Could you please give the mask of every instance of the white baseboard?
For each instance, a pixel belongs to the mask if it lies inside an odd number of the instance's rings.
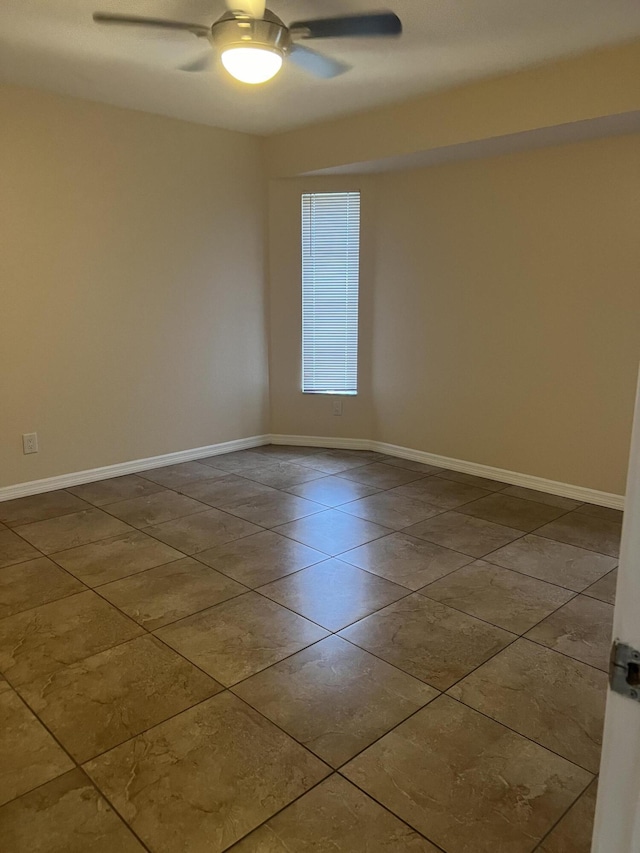
[[[281,445],[302,446],[335,449],[371,450],[377,448],[378,443],[367,439],[351,438],[343,438],[311,436],[272,434],[269,437],[269,443],[276,445]]]
[[[141,459],[51,477],[0,488],[0,502],[8,500],[65,488],[174,464],[201,459],[211,456],[255,447],[270,443],[270,436],[264,435],[229,441],[207,446]]]
[[[270,442],[274,444],[286,444],[294,446],[306,446],[342,449],[370,450],[393,456],[483,477],[493,480],[573,499],[579,501],[617,509],[624,509],[624,496],[570,484],[459,459],[452,458],[377,441],[362,439],[348,439],[311,436],[270,435]]]
[[[624,509],[624,496],[605,492],[485,465],[367,439],[272,434],[239,439],[207,446],[75,472],[0,488],[0,502],[21,497],[37,494],[160,467],[269,444],[300,446],[339,449],[370,450],[393,456],[479,476],[577,500],[617,509]]]

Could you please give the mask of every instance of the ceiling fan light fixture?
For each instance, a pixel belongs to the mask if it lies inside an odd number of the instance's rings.
[[[281,69],[283,62],[283,53],[279,50],[255,44],[240,46],[236,45],[223,50],[221,57],[222,64],[229,74],[241,82],[249,84],[261,84],[273,78]]]
[[[211,37],[214,45],[220,53],[222,63],[227,72],[241,82],[253,85],[264,83],[274,77],[281,69],[285,55],[290,47],[291,40],[287,29],[280,19],[267,9],[262,19],[252,19],[245,14],[228,11],[211,27]]]
[[[94,12],[93,19],[98,23],[148,27],[189,32],[200,38],[206,38],[220,56],[224,68],[234,78],[249,85],[262,84],[273,78],[280,71],[285,57],[299,67],[319,78],[330,79],[348,71],[351,66],[297,43],[295,39],[318,39],[352,37],[397,36],[402,32],[402,23],[394,12],[375,12],[293,22],[288,28],[279,17],[265,7],[265,0],[243,0],[243,9],[234,8],[241,0],[226,0],[227,11],[209,26],[203,24],[106,12]],[[206,57],[201,58],[182,67],[186,71],[200,71],[210,67]]]

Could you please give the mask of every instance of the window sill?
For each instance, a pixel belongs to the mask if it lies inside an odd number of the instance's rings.
[[[356,391],[307,391],[303,390],[301,393],[305,395],[313,395],[336,396],[357,396],[358,392]]]

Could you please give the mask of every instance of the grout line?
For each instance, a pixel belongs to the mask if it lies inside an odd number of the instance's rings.
[[[587,667],[601,673],[608,675],[608,668],[604,669],[574,656],[555,648],[548,646],[538,640],[528,637],[526,634],[521,636],[521,638],[538,646],[538,647],[552,651],[574,662]],[[553,615],[558,611],[553,611],[549,616]],[[571,599],[572,602],[575,599]],[[570,602],[566,602],[567,605]]]
[[[124,744],[160,725],[168,720],[178,716],[182,713],[203,703],[213,698],[226,692],[231,692],[230,688],[227,687],[216,679],[197,664],[187,658],[179,651],[170,645],[155,634],[154,633],[138,623],[134,623],[145,632],[135,637],[129,638],[92,654],[70,664],[68,664],[55,671],[47,674],[49,676],[65,670],[77,663],[81,663],[86,660],[97,655],[110,650],[144,637],[150,637],[168,648],[172,652],[185,661],[188,665],[193,667],[198,670],[215,683],[219,685],[222,688],[211,695],[204,698],[163,719],[151,726],[149,726],[143,730],[127,738],[115,745],[114,745],[81,763],[77,762],[63,746],[63,749],[69,756],[76,766],[82,768],[83,764],[94,760],[99,757]],[[8,681],[9,685],[17,694],[22,701],[24,701],[27,706],[42,725],[50,731],[39,715],[24,699],[15,686]],[[135,621],[116,605],[110,602],[102,596],[99,596],[104,600],[129,620]],[[290,737],[287,732],[260,712],[256,709],[252,709],[255,711],[274,725]],[[320,758],[303,744],[293,738],[298,743],[302,746],[316,758],[320,761],[325,764]],[[168,627],[168,625],[163,625],[153,630],[160,630],[161,628]],[[60,743],[53,733],[50,732],[56,741],[56,742]],[[245,593],[241,593],[237,596],[233,596],[234,599]],[[245,702],[240,697],[236,696],[240,701]],[[28,683],[32,683],[37,679],[33,679]],[[181,617],[185,619],[190,617]],[[171,625],[176,623],[167,623]],[[207,610],[211,608],[203,608]],[[196,615],[195,613],[189,615]],[[316,645],[313,643],[309,645]],[[267,670],[269,667],[265,667]],[[225,602],[220,602],[221,604]],[[315,642],[320,642],[320,640]]]
[[[62,551],[71,550],[77,547],[82,547],[85,545],[90,545],[105,541],[128,533],[137,529],[125,522],[115,516],[110,516],[119,521],[127,526],[130,529],[118,534],[111,534],[108,536],[95,539],[71,547],[48,553],[43,551],[18,533],[19,536],[26,542],[34,548],[43,556],[51,558],[51,553],[59,553]],[[64,518],[67,516],[60,516],[49,519],[45,519],[42,521],[50,521],[57,520],[57,518]],[[90,507],[93,509],[101,509],[97,507]],[[33,556],[27,559],[35,559]],[[15,528],[13,532],[18,532]],[[104,514],[111,515],[109,512]],[[22,562],[26,562],[29,560],[21,561]]]
[[[557,827],[578,802],[586,796],[586,793],[593,783],[599,779],[599,774],[595,774],[593,779],[589,782],[580,795],[576,798],[572,804],[558,819],[546,833],[539,842],[533,853],[541,849],[545,842],[550,837]]]
[[[280,725],[269,718],[264,714],[227,688],[221,685],[222,689],[186,707],[179,711],[164,718],[158,722],[137,733],[115,745],[88,759],[78,766],[84,770],[84,764],[97,760],[115,749],[119,748],[145,734],[173,719],[206,703],[207,702],[222,696],[226,693],[231,695],[238,701],[245,705],[263,719],[276,728],[288,738],[292,740],[317,761],[322,764],[332,772],[335,772],[334,768],[312,751],[303,743],[284,730]],[[328,773],[321,781],[327,778],[332,773]],[[167,646],[171,651],[175,652],[176,650],[169,646]],[[196,666],[195,669],[201,669]],[[188,663],[194,664],[187,660]],[[178,653],[181,658],[183,656]]]
[[[376,798],[374,794],[361,787],[359,784],[348,777],[341,772],[345,765],[342,765],[340,769],[336,771],[338,775],[356,788],[367,797],[372,800],[390,814],[397,819],[414,832],[421,838],[426,839],[435,849],[439,853],[448,853],[434,841],[393,811],[381,801]]]
[[[338,770],[332,768],[332,773],[315,784],[279,810],[257,827],[251,830],[245,835],[224,849],[223,853],[232,852],[234,847],[247,838],[253,833],[263,826],[269,823],[282,812],[286,810],[295,803],[313,790],[329,780],[334,776],[338,776],[374,802],[386,812],[413,832],[420,838],[425,839],[431,843],[439,853],[446,853],[443,849],[437,845],[421,832],[413,827],[409,823],[380,802],[371,794],[361,788],[351,780],[346,777]]]
[[[100,789],[92,778],[84,769],[80,764],[79,766],[80,770],[93,788],[97,792],[98,796],[102,798],[119,818],[123,824],[132,834],[141,845],[144,851],[148,853],[152,853],[151,848],[146,844],[133,827],[120,812],[107,794]]]
[[[602,576],[587,587],[580,593],[595,600],[598,600],[604,603],[611,604],[613,607],[615,604],[615,592],[614,595],[614,601],[612,602],[589,593],[590,589],[604,579],[608,577],[618,569],[618,565],[604,575]]]
[[[46,782],[42,783],[43,785],[58,778],[68,772],[79,767],[79,764],[70,752],[63,744],[55,734],[43,720],[28,701],[19,691],[19,689],[7,680],[7,682],[12,690],[18,698],[46,731],[68,758],[73,763],[74,767],[59,774]],[[30,792],[31,789],[6,802],[17,799],[25,794]]]
[[[332,777],[335,773],[332,768],[332,772],[324,777],[290,801],[268,818],[257,826],[251,829],[239,838],[234,841],[229,845],[223,848],[222,853],[232,852],[234,847],[249,837],[252,833],[256,832],[262,827],[266,825],[281,813],[296,803],[309,793],[317,788]]]

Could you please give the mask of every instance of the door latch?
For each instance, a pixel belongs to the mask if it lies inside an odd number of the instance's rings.
[[[629,645],[619,642],[614,642],[612,646],[609,673],[609,681],[611,689],[615,692],[640,702],[640,652]]]

